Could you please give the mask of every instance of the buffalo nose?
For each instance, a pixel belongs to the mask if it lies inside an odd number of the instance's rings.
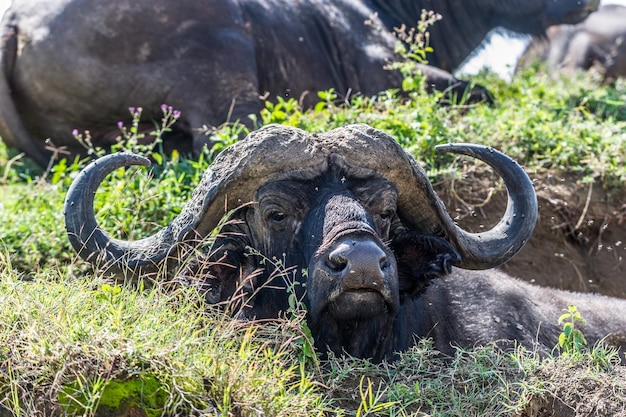
[[[380,280],[384,277],[386,271],[389,267],[389,261],[385,252],[374,242],[370,240],[361,240],[357,238],[341,240],[330,253],[327,260],[327,264],[330,269],[340,274],[342,278],[346,279],[355,280],[351,285],[365,286],[378,285]]]

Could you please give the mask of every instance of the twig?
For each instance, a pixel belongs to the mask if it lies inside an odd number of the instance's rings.
[[[475,204],[471,204],[467,202],[461,197],[458,194],[455,189],[455,181],[454,176],[451,181],[450,191],[453,197],[462,204],[469,208],[473,209],[477,208],[481,208],[487,205],[490,201],[496,188],[490,186],[489,191],[487,196],[482,203]]]
[[[10,169],[13,164],[20,159],[26,155],[24,153],[20,153],[9,160],[8,160],[7,164],[6,164],[2,180],[2,183],[5,183],[7,181],[9,172]]]
[[[583,222],[589,207],[591,199],[593,187],[593,182],[591,182],[589,188],[588,192],[587,197],[583,211],[578,221],[575,226],[575,230],[578,230],[581,226]]]

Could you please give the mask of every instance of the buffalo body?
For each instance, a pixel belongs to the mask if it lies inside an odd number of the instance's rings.
[[[604,82],[609,83],[615,82],[617,78],[626,76],[626,7],[617,5],[604,5],[578,25],[559,25],[549,28],[545,37],[535,37],[520,59],[519,68],[538,60],[545,62],[551,70],[588,70],[595,67],[602,74]]]

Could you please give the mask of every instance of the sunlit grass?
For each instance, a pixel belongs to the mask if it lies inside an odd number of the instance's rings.
[[[44,401],[53,414],[60,415],[67,411],[81,415],[91,415],[97,407],[115,404],[123,401],[141,408],[159,408],[152,415],[190,415],[197,412],[206,415],[254,415],[256,409],[265,415],[306,416],[319,414],[320,393],[315,391],[309,375],[301,370],[295,357],[295,344],[289,343],[295,330],[294,323],[283,321],[262,325],[229,319],[219,312],[205,308],[195,291],[183,288],[165,292],[158,288],[146,289],[112,285],[99,278],[79,279],[41,273],[27,281],[19,279],[4,257],[0,266],[0,398],[4,407],[33,416]]]

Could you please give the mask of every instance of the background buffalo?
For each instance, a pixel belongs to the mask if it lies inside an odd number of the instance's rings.
[[[89,130],[95,145],[108,147],[119,136],[118,121],[128,121],[128,107],[143,107],[143,129],[151,130],[152,121],[161,119],[161,104],[166,103],[182,111],[174,137],[194,138],[186,145],[197,150],[210,140],[200,129],[205,125],[214,126],[258,112],[263,105],[260,95],[300,97],[333,87],[341,96],[360,92],[369,95],[401,84],[401,75],[382,68],[394,55],[395,39],[391,34],[394,27],[416,25],[424,8],[441,14],[444,19],[432,28],[431,44],[436,51],[427,58],[434,67],[422,66],[431,88],[452,90],[454,94],[462,95],[468,84],[456,79],[447,72],[455,68],[476,48],[491,29],[498,26],[526,33],[542,33],[550,24],[578,22],[598,7],[598,0],[481,0],[473,3],[455,0],[336,1],[310,0],[295,2],[284,0],[117,0],[104,2],[96,0],[15,0],[3,20],[2,76],[0,80],[0,135],[8,145],[19,149],[43,165],[48,163],[51,152],[43,143],[49,137],[69,155],[83,154],[85,150],[70,132]],[[474,99],[485,99],[487,92],[477,86],[469,96]],[[183,140],[176,145],[185,148]]]

